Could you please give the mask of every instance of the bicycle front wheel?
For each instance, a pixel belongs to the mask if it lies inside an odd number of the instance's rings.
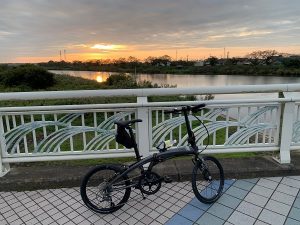
[[[116,181],[111,185],[107,185],[111,180],[122,172],[121,166],[107,164],[109,165],[101,165],[94,168],[86,174],[82,181],[80,190],[82,199],[86,206],[92,210],[99,213],[105,213],[103,214],[111,213],[119,209],[126,203],[130,196],[131,191],[129,178],[125,175]]]
[[[205,156],[196,163],[192,175],[192,185],[193,191],[198,200],[205,203],[209,204],[214,202],[221,196],[224,185],[224,174],[223,169],[220,163],[216,158],[209,156]]]

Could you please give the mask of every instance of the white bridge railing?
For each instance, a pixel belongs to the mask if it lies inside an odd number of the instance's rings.
[[[126,149],[114,141],[115,128],[114,121],[139,118],[144,121],[135,125],[136,136],[142,156],[146,156],[156,151],[155,144],[168,139],[177,139],[177,146],[187,145],[187,135],[183,115],[169,115],[162,113],[167,109],[185,105],[193,105],[205,102],[208,107],[196,116],[205,123],[209,133],[209,139],[205,130],[194,117],[190,116],[191,124],[194,131],[200,148],[208,144],[208,148],[202,153],[223,153],[244,152],[279,151],[279,163],[290,163],[290,151],[300,149],[300,100],[293,92],[300,92],[300,84],[280,84],[278,85],[251,85],[220,87],[191,88],[100,90],[10,93],[1,93],[0,101],[20,101],[44,99],[65,99],[78,98],[127,96],[136,97],[136,103],[100,104],[5,107],[0,107],[0,141],[1,145],[0,164],[0,175],[5,175],[9,170],[9,163],[60,160],[100,158],[135,156],[132,149]],[[148,102],[148,96],[223,94],[244,94],[246,93],[275,93],[275,97],[248,99],[238,99],[233,95],[231,100]],[[278,93],[283,93],[280,98]]]

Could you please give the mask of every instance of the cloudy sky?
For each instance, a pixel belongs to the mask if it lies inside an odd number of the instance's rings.
[[[35,62],[53,60],[59,60],[59,52],[66,50],[68,60],[83,60],[105,58],[115,58],[133,56],[143,59],[149,56],[157,56],[167,54],[175,58],[177,49],[177,57],[199,59],[213,55],[221,58],[225,47],[230,56],[242,56],[257,49],[275,49],[281,52],[300,53],[300,0],[294,0],[156,0],[25,0],[1,0],[0,15],[0,62]]]

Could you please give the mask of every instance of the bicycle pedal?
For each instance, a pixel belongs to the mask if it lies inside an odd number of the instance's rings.
[[[167,183],[172,183],[173,182],[172,178],[168,176],[164,176],[164,182]]]

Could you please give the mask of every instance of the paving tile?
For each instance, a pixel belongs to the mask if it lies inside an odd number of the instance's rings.
[[[274,181],[278,183],[280,183],[280,182],[282,179],[282,177],[266,177],[266,179]]]
[[[208,213],[206,213],[202,215],[196,222],[196,224],[203,225],[220,225],[224,224],[225,221]]]
[[[245,198],[244,200],[258,206],[263,207],[264,207],[268,200],[268,198],[264,197],[254,193],[250,192]]]
[[[154,219],[155,219],[161,214],[157,213],[159,212],[153,211],[149,213],[148,216]]]
[[[95,215],[91,216],[88,217],[84,216],[86,218],[91,222],[91,224],[95,223],[95,222],[100,220],[101,218],[99,216]],[[128,219],[130,216],[127,218]],[[121,217],[120,219],[122,219]]]
[[[63,218],[58,219],[56,222],[60,224],[63,224],[69,221],[70,220],[66,217],[61,217]]]
[[[33,218],[35,217],[31,214],[27,214],[24,216],[22,216],[22,220],[26,222],[32,219]]]
[[[258,185],[271,189],[274,189],[272,190],[276,189],[277,185],[278,187],[278,182],[275,182],[268,179],[262,178],[257,182],[257,186]]]
[[[286,176],[289,178],[295,179],[296,180],[300,180],[300,176]]]
[[[191,205],[188,205],[186,206],[179,211],[178,214],[185,217],[186,218],[190,220],[195,221],[204,213],[204,211],[198,208]]]
[[[283,184],[279,184],[276,190],[289,195],[296,196],[297,196],[299,190],[297,188],[291,187],[287,185]]]
[[[264,209],[261,213],[258,219],[264,222],[274,225],[283,225],[285,221],[286,217],[282,215],[276,213],[266,209]]]
[[[20,219],[16,219],[18,220],[13,221],[13,223],[9,223],[9,224],[14,225],[22,225],[25,223]],[[0,223],[1,225],[1,220]]]
[[[240,199],[244,199],[244,198],[248,193],[248,191],[243,190],[239,188],[232,186],[226,191],[226,194],[233,196]]]
[[[127,210],[125,211],[132,216],[133,215],[139,210],[136,209],[131,207]]]
[[[253,183],[242,180],[238,180],[232,185],[239,188],[240,188],[244,190],[249,191],[254,187],[252,186],[255,186],[255,184],[253,184]]]
[[[163,224],[164,224],[170,219],[166,217],[167,216],[161,215],[157,218],[156,219],[156,220]]]
[[[270,201],[269,199],[269,201],[265,207],[265,208],[282,215],[287,216],[289,212],[291,207],[290,205],[286,205],[286,204],[275,201],[271,199]]]
[[[19,216],[15,214],[5,219],[10,223],[8,224],[13,224],[15,220],[19,219]]]
[[[141,220],[143,223],[143,224],[147,225],[151,224],[154,220],[154,219],[146,215],[146,216],[141,219]],[[113,224],[114,224],[112,220],[111,222]]]
[[[166,211],[164,214],[164,216],[168,217],[166,218],[170,218],[176,213],[172,211]]]
[[[179,200],[175,203],[178,207],[179,207],[183,208],[187,203],[183,201]]]
[[[257,185],[250,191],[257,194],[268,198],[272,195],[273,191],[274,190],[261,186]]]
[[[225,192],[228,188],[232,186],[232,184],[236,182],[236,180],[225,180],[224,182],[223,191],[221,192]]]
[[[162,225],[162,223],[158,222],[155,220],[153,221],[148,225]]]
[[[300,210],[300,198],[296,198],[294,202],[293,207],[299,208]]]
[[[211,206],[211,204],[207,204],[200,202],[196,197],[192,199],[188,204],[192,205],[196,207],[205,211]]]
[[[284,204],[292,205],[295,199],[295,197],[290,195],[288,195],[284,193],[277,191],[275,191],[272,196],[271,199],[275,200],[279,202],[286,203]]]
[[[74,222],[70,221],[68,221],[68,222],[63,225],[76,225]]]
[[[179,215],[176,215],[170,219],[165,225],[192,225],[193,223],[193,222]]]
[[[245,214],[251,216],[255,218],[257,218],[260,213],[262,210],[262,208],[253,204],[246,202],[242,202],[238,207],[236,210]]]
[[[254,225],[268,225],[270,224],[257,220]]]
[[[285,225],[299,225],[300,223],[299,221],[289,218],[288,217],[285,223]]]
[[[209,212],[209,213],[218,217],[224,220],[227,220],[230,215],[233,211],[234,210],[230,208],[217,203],[214,204],[209,208],[207,212]]]
[[[35,224],[39,223],[39,222],[36,218],[32,218],[32,219],[26,222],[26,224],[34,225]]]
[[[292,187],[297,188],[299,189],[300,187],[300,180],[296,180],[291,178],[284,177],[281,182],[281,183]]]
[[[225,194],[223,194],[217,202],[221,204],[229,207],[233,209],[234,209],[240,204],[241,200],[232,196]]]
[[[172,211],[176,213],[182,208],[175,205],[174,205],[169,209]]]
[[[43,221],[45,219],[49,217],[46,213],[43,213],[41,214],[36,217],[39,221]]]
[[[290,212],[288,216],[290,218],[294,219],[298,221],[300,221],[300,209],[293,207]]]
[[[142,219],[144,216],[144,214],[140,212],[136,212],[133,216],[138,220]]]
[[[133,217],[131,217],[127,219],[126,222],[131,225],[131,224],[135,224],[139,221]],[[106,224],[107,224],[107,223],[106,222]]]
[[[255,220],[255,219],[251,217],[237,211],[236,211],[229,217],[228,221],[231,223],[235,225],[250,225],[254,224]]]
[[[236,179],[226,179],[224,182],[224,184],[229,185],[231,185],[236,182]]]

